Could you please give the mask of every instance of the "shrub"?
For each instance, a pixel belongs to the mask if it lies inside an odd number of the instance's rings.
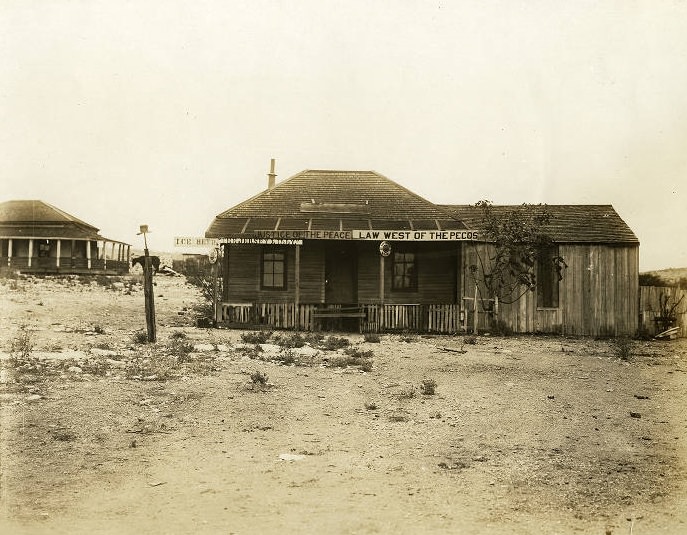
[[[417,341],[417,337],[416,337],[412,335],[403,335],[402,337],[401,335],[400,341],[406,343],[413,343]]]
[[[411,385],[407,387],[400,392],[399,391],[398,397],[402,399],[410,399],[415,397],[416,395],[416,391],[415,387]]]
[[[257,331],[253,332],[241,333],[241,339],[244,343],[257,344],[263,344],[267,342],[272,336],[272,331]]]
[[[369,411],[375,410],[378,408],[377,404],[374,402],[365,402],[364,407],[367,410],[371,410]]]
[[[29,331],[25,325],[22,325],[16,337],[12,340],[10,352],[13,359],[18,359],[25,360],[29,359],[34,347],[33,333]]]
[[[105,334],[105,331],[103,327],[97,324],[93,326],[91,330],[97,334]]]
[[[287,365],[296,363],[296,359],[294,353],[289,349],[280,352],[275,359],[282,364]]]
[[[364,341],[368,343],[379,343],[381,342],[381,338],[379,334],[375,333],[365,333],[364,336]]]
[[[192,344],[186,341],[182,338],[174,338],[169,348],[170,354],[176,357],[178,363],[188,362],[191,360],[190,355],[193,350]]]
[[[329,367],[339,367],[344,368],[350,366],[357,366],[363,371],[368,372],[372,370],[372,361],[374,355],[372,351],[361,351],[355,348],[350,348],[346,350],[344,355],[336,355],[329,360]]]
[[[471,336],[465,336],[463,339],[463,343],[469,345],[476,345],[477,343],[477,337],[473,335],[469,335]]]
[[[435,380],[431,379],[424,379],[420,385],[420,390],[423,395],[435,395],[436,391],[437,384]]]
[[[178,376],[177,370],[178,366],[175,356],[165,355],[151,355],[149,356],[137,357],[127,362],[125,374],[128,379],[132,379],[154,381],[164,381]]]
[[[174,340],[186,339],[188,337],[187,336],[184,332],[180,331],[174,331],[170,336],[171,339]]]
[[[250,377],[253,385],[261,386],[265,386],[268,381],[268,377],[266,373],[260,371],[256,371],[251,373]]]
[[[512,329],[504,320],[492,320],[491,325],[491,333],[495,335],[502,336],[510,336],[514,333]]]
[[[305,338],[299,333],[296,333],[288,335],[278,335],[274,338],[275,343],[283,348],[299,348],[304,346],[306,342]]]
[[[338,337],[330,335],[324,341],[320,343],[322,349],[333,351],[343,348],[350,346],[350,341],[347,339],[342,337]]]
[[[144,344],[148,342],[148,337],[146,332],[142,331],[137,331],[137,332],[133,334],[132,339],[134,343],[139,344]]]
[[[105,275],[96,275],[93,280],[95,281],[97,285],[103,287],[107,289],[113,289],[114,287],[113,283],[114,283],[113,279],[109,276]]]
[[[616,357],[620,358],[621,360],[628,361],[633,354],[634,346],[634,342],[628,338],[624,337],[620,337],[612,340],[613,351]]]

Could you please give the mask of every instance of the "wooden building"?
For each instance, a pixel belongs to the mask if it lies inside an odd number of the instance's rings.
[[[573,335],[608,336],[634,335],[638,329],[639,307],[639,241],[611,205],[547,205],[546,210],[550,218],[544,230],[554,240],[551,256],[561,257],[567,266],[562,272],[560,281],[551,270],[536,266],[537,284],[534,292],[525,292],[522,298],[511,304],[501,302],[497,317],[515,332],[537,332]],[[444,209],[470,226],[480,226],[482,211],[474,206],[441,205]],[[480,263],[476,257],[488,258],[490,244],[480,243],[466,249],[464,268]],[[486,311],[484,318],[494,319],[494,303],[484,299],[479,308]],[[496,217],[519,208],[511,206],[493,206],[492,211]]]
[[[14,200],[0,203],[0,267],[19,271],[23,273],[58,274],[117,274],[128,273],[129,267],[130,245],[123,242],[108,239],[100,236],[97,228],[49,204],[39,200]]]
[[[216,216],[204,236],[218,239],[222,248],[221,272],[224,283],[216,320],[227,325],[302,329],[349,328],[364,332],[405,331],[448,333],[490,330],[495,317],[516,332],[549,332],[589,335],[634,334],[637,328],[638,244],[636,237],[610,206],[552,206],[551,232],[568,266],[562,282],[547,285],[546,296],[534,292],[515,303],[496,307],[471,276],[470,267],[476,264],[476,254],[488,254],[489,244],[483,242],[475,206],[436,205],[376,172],[306,170],[276,185],[272,171],[265,191]]]

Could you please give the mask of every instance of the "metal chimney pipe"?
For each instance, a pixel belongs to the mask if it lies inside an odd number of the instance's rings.
[[[271,189],[275,187],[276,183],[275,164],[275,159],[271,159],[270,169],[270,173],[268,175],[268,189]]]

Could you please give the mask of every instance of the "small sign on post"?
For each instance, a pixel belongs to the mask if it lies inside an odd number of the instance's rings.
[[[153,271],[147,243],[147,233],[150,232],[147,225],[140,225],[140,231],[138,235],[143,235],[144,239],[144,263],[143,267],[144,275],[144,293],[147,335],[148,343],[156,343],[156,329],[153,284]]]

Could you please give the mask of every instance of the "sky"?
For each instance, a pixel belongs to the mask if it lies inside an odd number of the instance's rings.
[[[687,266],[687,2],[665,0],[525,1],[299,0],[280,1],[76,0],[0,0],[0,200],[41,199],[101,229],[101,235],[143,247],[138,225],[149,225],[148,245],[153,250],[174,251],[174,236],[203,236],[215,215],[266,189],[270,159],[275,157],[279,182],[305,169],[375,170],[437,204],[472,204],[484,198],[498,204],[612,204],[640,240],[640,270]]]

